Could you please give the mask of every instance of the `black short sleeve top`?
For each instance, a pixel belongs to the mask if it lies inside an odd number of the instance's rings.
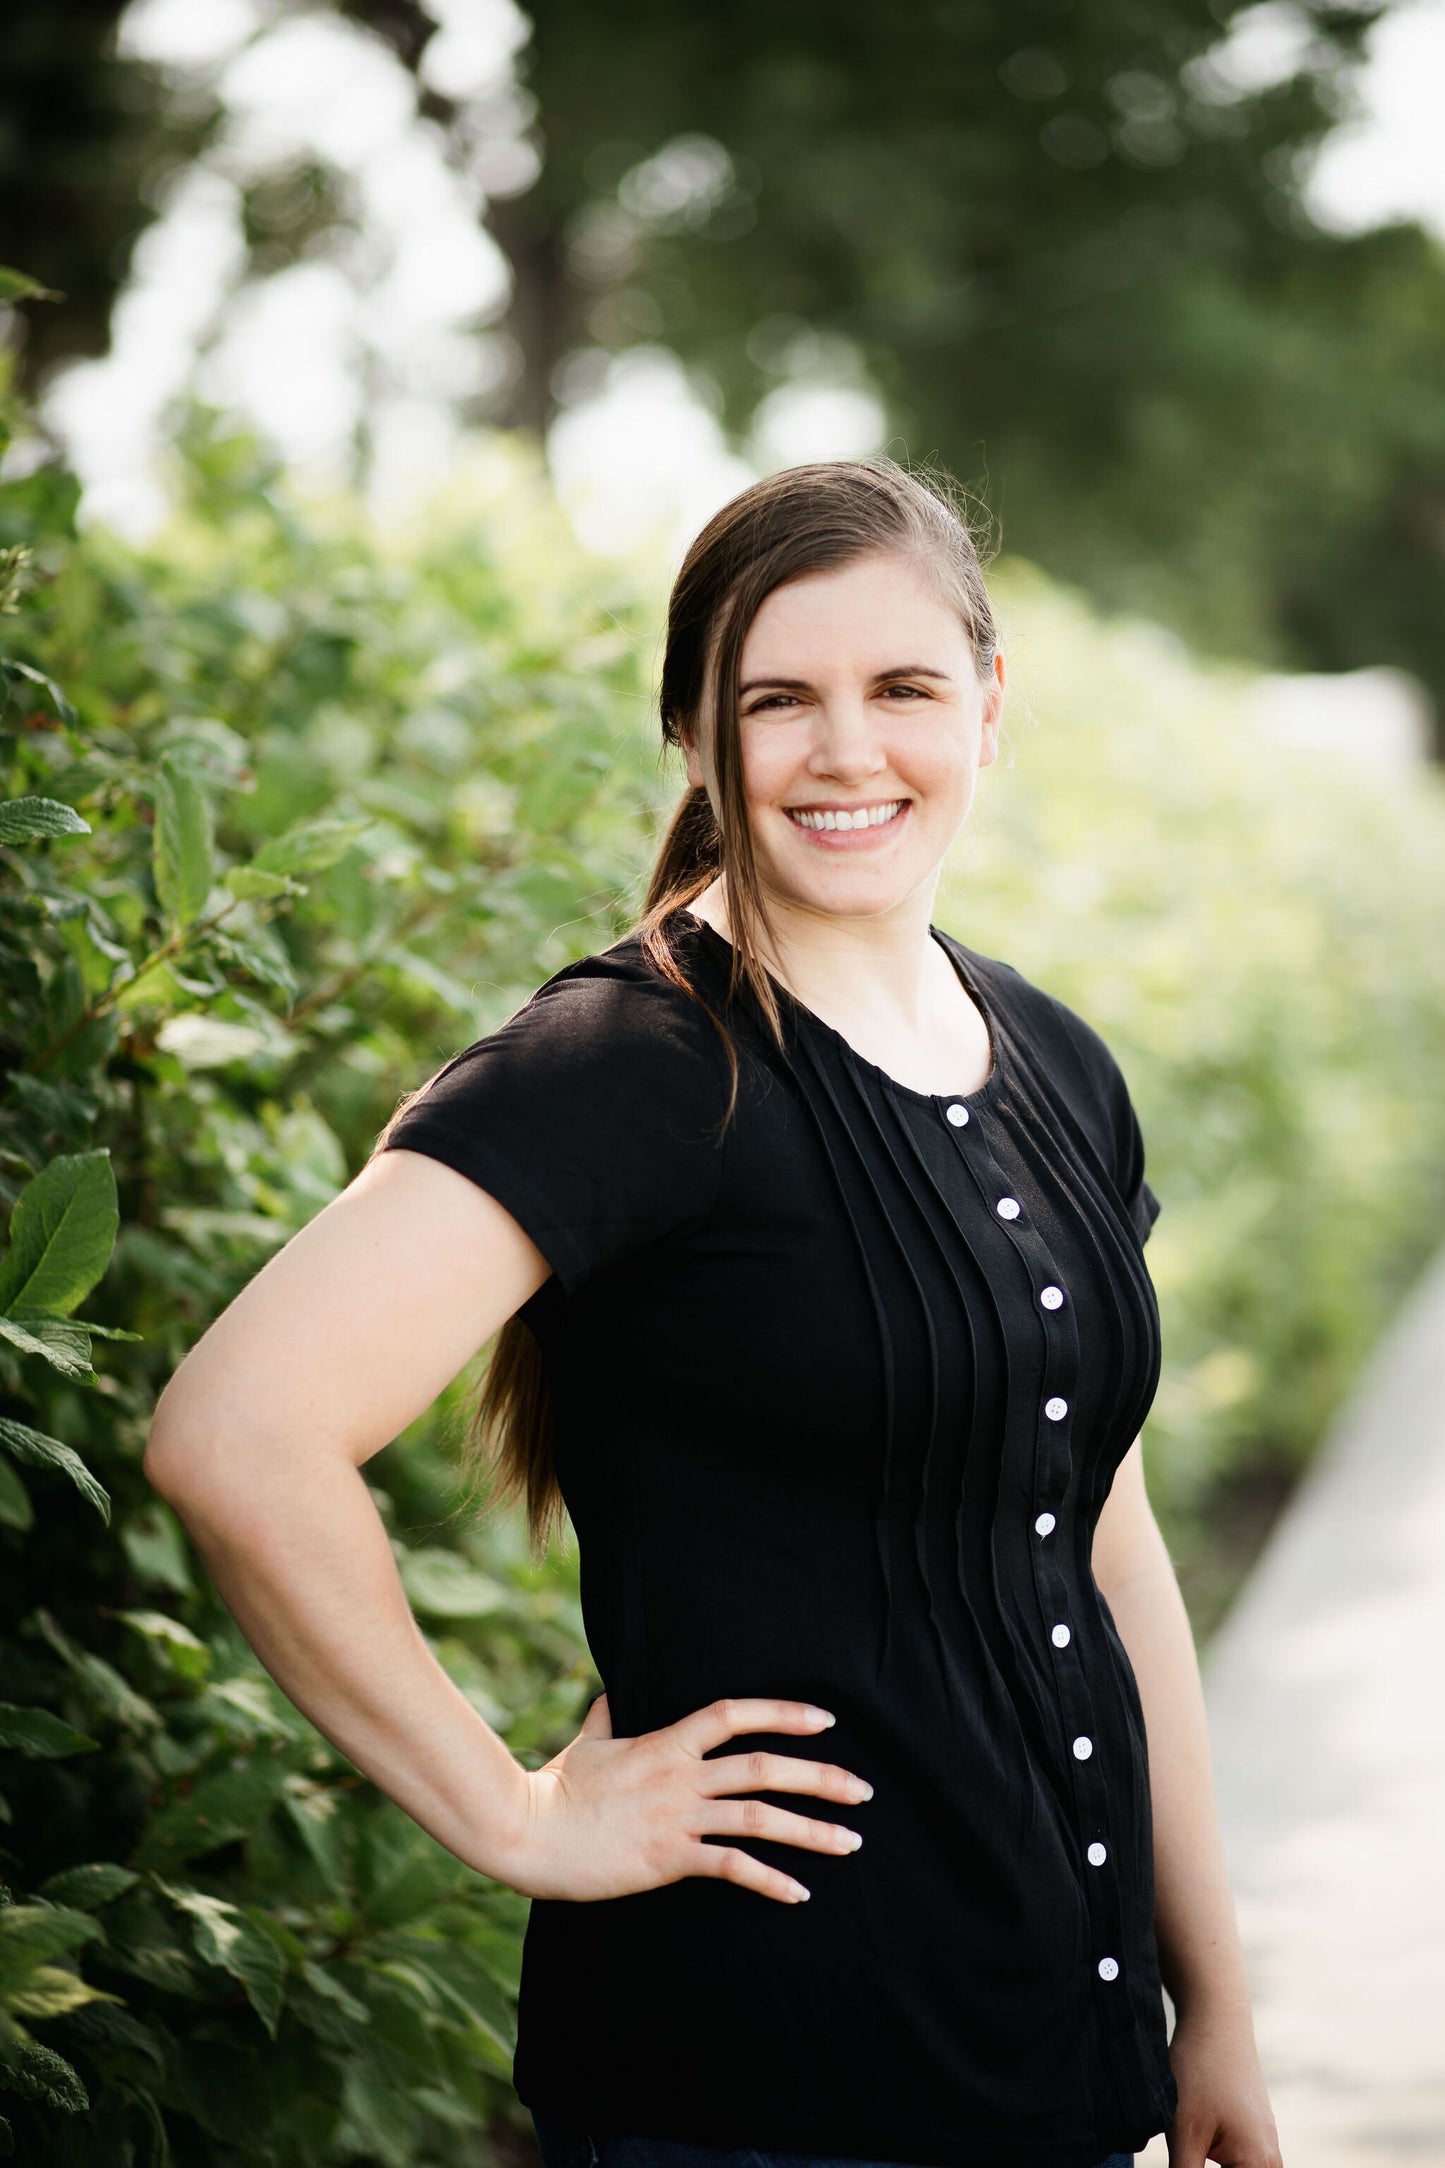
[[[837,1857],[750,1836],[737,1841],[811,1888],[810,1902],[790,1906],[711,1876],[607,1901],[533,1900],[524,1947],[514,2079],[523,2103],[574,2127],[947,2168],[1087,2168],[1164,2130],[1176,2109],[1154,1932],[1149,1778],[1144,1719],[1133,1670],[1090,1563],[1096,1518],[1158,1387],[1160,1321],[1143,1247],[1159,1208],[1124,1075],[1096,1030],[1017,970],[931,928],[988,1020],[994,1063],[978,1091],[927,1095],[896,1081],[780,988],[787,1045],[778,1050],[745,990],[728,1006],[729,943],[685,909],[668,923],[686,974],[735,1031],[742,1073],[735,1119],[723,1127],[729,1077],[721,1039],[699,1004],[658,972],[635,934],[560,971],[505,1025],[461,1052],[402,1113],[386,1143],[441,1159],[498,1198],[554,1267],[521,1314],[538,1339],[552,1395],[557,1473],[578,1538],[584,1625],[619,1737],[660,1728],[724,1695],[783,1695],[834,1710],[837,1726],[818,1735],[738,1734],[716,1752],[774,1751],[841,1763],[875,1786],[859,1807],[790,1792],[753,1795],[862,1830],[862,1850]]]

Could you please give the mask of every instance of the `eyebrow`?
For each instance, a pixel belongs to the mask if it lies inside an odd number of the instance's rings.
[[[809,681],[782,677],[751,679],[738,687],[739,698],[759,690],[810,690]],[[925,665],[898,665],[873,673],[875,679],[906,677],[925,677],[948,682],[951,674]]]

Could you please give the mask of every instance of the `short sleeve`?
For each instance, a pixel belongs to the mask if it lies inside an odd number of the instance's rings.
[[[382,1131],[376,1148],[419,1151],[457,1170],[494,1196],[537,1244],[569,1297],[596,1271],[706,1215],[714,1203],[721,1180],[724,1058],[715,1028],[695,1000],[640,962],[615,961],[611,952],[566,967],[503,1025],[458,1054],[400,1108]]]

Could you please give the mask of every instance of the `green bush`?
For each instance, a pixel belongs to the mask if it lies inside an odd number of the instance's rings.
[[[27,2162],[444,2163],[465,2133],[525,2122],[508,2082],[525,1899],[462,1865],[362,1778],[270,1684],[215,1597],[175,1517],[144,1482],[139,1461],[156,1396],[192,1342],[257,1269],[350,1178],[400,1093],[516,1005],[549,969],[612,938],[655,787],[629,724],[640,693],[629,635],[574,562],[536,477],[496,461],[472,481],[484,518],[436,515],[405,547],[367,538],[345,510],[301,520],[248,445],[195,434],[188,504],[162,551],[70,535],[73,486],[51,467],[3,490],[0,535],[25,594],[5,645],[0,823],[0,1179],[10,1232],[0,1271],[0,1646],[5,1651],[0,1768],[0,2133]],[[572,1565],[535,1569],[518,1527],[459,1518],[445,1426],[433,1420],[370,1468],[410,1597],[449,1673],[531,1767],[573,1735],[592,1690]]]

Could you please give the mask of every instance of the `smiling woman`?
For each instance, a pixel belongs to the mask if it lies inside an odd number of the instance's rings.
[[[662,729],[689,772],[634,931],[554,975],[508,1023],[459,1053],[397,1109],[356,1181],[266,1267],[186,1364],[192,1379],[146,1453],[262,1657],[317,1724],[456,1854],[529,1896],[514,2078],[551,2168],[858,2168],[1113,2168],[1167,2127],[1173,2168],[1279,2168],[1212,1799],[1202,1697],[1186,1613],[1144,1490],[1139,1436],[1160,1376],[1159,1314],[1143,1250],[1158,1209],[1126,1080],[1098,1032],[1056,998],[930,920],[941,867],[995,749],[1005,672],[972,538],[942,490],[882,460],[789,469],[735,499],[699,535],[674,586],[661,688]],[[576,1736],[541,1770],[523,1770],[413,1634],[384,1534],[356,1472],[495,1334],[477,1435],[495,1449],[496,1498],[523,1498],[539,1545],[569,1512],[580,1541],[583,1618],[603,1688]],[[244,1438],[219,1439],[196,1393],[248,1412]]]

